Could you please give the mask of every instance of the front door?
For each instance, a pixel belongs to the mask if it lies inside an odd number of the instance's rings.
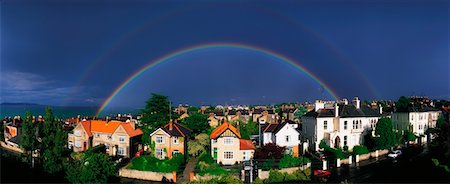
[[[87,148],[87,143],[85,141],[83,144],[83,150],[86,150]]]
[[[337,148],[340,146],[340,139],[338,135],[335,139],[335,143],[334,147]]]

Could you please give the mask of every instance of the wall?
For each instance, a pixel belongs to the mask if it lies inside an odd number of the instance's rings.
[[[119,170],[119,176],[124,177],[137,179],[153,181],[167,181],[176,182],[176,172],[168,173],[153,172],[147,171],[141,171],[129,169],[125,169],[128,165]]]
[[[292,127],[288,124],[287,124],[275,135],[276,143],[278,146],[282,146],[291,147],[298,146],[299,143],[300,145],[299,134],[293,127]],[[290,138],[289,142],[286,142],[286,136],[290,136]]]
[[[289,174],[293,173],[298,170],[304,170],[308,168],[310,164],[307,165],[306,165],[299,167],[295,167],[279,169],[275,169],[275,170],[280,172]],[[268,178],[269,176],[270,171],[263,171],[261,170],[257,173],[259,173],[258,178],[262,179],[263,180]]]

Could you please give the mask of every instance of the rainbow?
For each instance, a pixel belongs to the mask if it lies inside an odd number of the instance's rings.
[[[98,110],[95,116],[99,116],[102,112],[120,91],[126,87],[132,81],[142,75],[145,71],[162,63],[178,56],[192,52],[204,49],[215,48],[238,48],[253,51],[271,56],[281,60],[287,63],[306,74],[321,85],[328,92],[333,96],[336,100],[339,99],[338,95],[324,82],[308,70],[303,66],[293,61],[294,60],[270,50],[250,45],[237,43],[209,43],[207,44],[197,45],[189,47],[170,53],[159,58],[151,62],[144,66],[140,69],[135,72],[117,87],[110,96],[106,99]]]

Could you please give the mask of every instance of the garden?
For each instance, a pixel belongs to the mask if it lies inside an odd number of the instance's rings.
[[[143,171],[147,171],[158,172],[167,173],[175,171],[177,172],[181,172],[180,166],[184,164],[185,163],[184,156],[181,154],[175,154],[171,159],[167,159],[161,160],[153,156],[149,155],[142,156],[133,158],[131,161],[131,163],[128,167],[129,169],[133,169]]]
[[[198,161],[195,168],[196,172],[201,176],[207,174],[215,176],[224,176],[229,175],[233,173],[239,173],[240,169],[237,168],[228,170],[222,167],[212,158],[210,154],[203,152],[197,157]]]

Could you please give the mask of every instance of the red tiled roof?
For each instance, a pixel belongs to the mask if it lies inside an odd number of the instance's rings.
[[[212,131],[210,138],[212,139],[216,139],[217,138],[224,132],[228,129],[234,133],[238,138],[241,138],[241,136],[240,134],[235,127],[231,125],[227,122],[225,122]]]
[[[82,121],[81,124],[84,129],[90,138],[92,136],[91,127],[91,122],[89,121]]]
[[[240,144],[240,150],[254,150],[255,148],[251,140],[241,139],[239,140]]]
[[[92,132],[105,133],[109,134],[113,134],[119,126],[122,126],[130,137],[132,137],[143,134],[142,130],[138,129],[134,129],[129,122],[109,121],[109,122],[101,120],[89,120],[87,121],[83,121],[81,122],[83,126],[83,127],[89,136],[92,136]]]

